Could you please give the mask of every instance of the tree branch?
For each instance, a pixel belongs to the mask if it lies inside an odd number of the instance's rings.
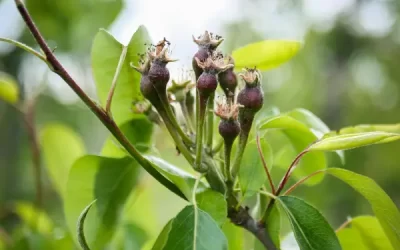
[[[177,186],[160,173],[153,167],[152,163],[142,156],[121,131],[113,119],[107,114],[103,108],[96,103],[88,96],[86,94],[69,74],[57,59],[39,31],[21,0],[15,0],[17,8],[33,36],[45,55],[46,60],[51,67],[50,68],[53,72],[57,74],[68,84],[79,97],[84,102],[106,127],[111,133],[127,151],[145,170],[163,185],[183,199],[187,200],[184,195]]]

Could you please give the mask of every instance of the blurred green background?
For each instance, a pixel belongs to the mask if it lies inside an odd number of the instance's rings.
[[[294,59],[280,67],[264,73],[264,86],[266,105],[275,106],[284,112],[299,107],[308,109],[320,117],[333,131],[345,126],[364,124],[398,123],[400,115],[400,72],[399,68],[400,48],[400,8],[398,1],[350,0],[252,0],[196,1],[174,0],[169,1],[153,0],[67,0],[63,1],[43,0],[27,0],[26,4],[37,24],[66,67],[90,96],[96,97],[90,65],[90,49],[93,38],[99,28],[108,28],[122,43],[126,43],[139,24],[146,25],[154,41],[166,36],[173,44],[173,55],[181,60],[171,67],[171,73],[182,67],[189,67],[189,60],[196,50],[190,35],[196,35],[207,29],[222,35],[225,39],[222,49],[227,52],[248,43],[264,39],[286,39],[301,40],[305,46]],[[0,42],[0,72],[15,77],[20,89],[20,99],[25,101],[36,100],[34,119],[39,136],[42,128],[49,124],[62,124],[72,129],[82,138],[87,152],[94,154],[99,153],[108,134],[96,118],[58,77],[46,70],[46,65],[26,52]],[[0,100],[0,223],[2,230],[11,231],[21,222],[9,205],[16,201],[35,202],[35,188],[29,139],[21,113],[14,107]],[[385,190],[398,206],[400,205],[400,142],[390,143],[347,151],[344,168],[372,177]],[[139,187],[140,191],[128,204],[129,218],[144,229],[150,237],[155,237],[165,223],[186,204],[158,184],[149,176],[143,172]],[[335,229],[349,216],[372,213],[366,201],[349,187],[329,177],[316,187],[301,187],[295,193],[306,198],[323,211]],[[37,48],[29,33],[25,28],[12,0],[0,0],[0,36],[16,39]],[[63,226],[63,214],[61,202],[44,169],[42,160],[44,208],[57,225]],[[184,167],[182,156],[177,156],[172,143],[157,127],[152,142],[163,157]],[[329,166],[338,166],[339,162],[332,160]]]

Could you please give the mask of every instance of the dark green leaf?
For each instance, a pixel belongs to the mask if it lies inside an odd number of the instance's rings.
[[[84,225],[86,217],[90,209],[94,203],[96,201],[93,201],[83,210],[78,219],[77,228],[77,233],[78,241],[80,245],[83,250],[90,250],[90,249],[86,241],[86,239],[84,233]]]
[[[210,189],[206,189],[206,190],[197,194],[196,195],[196,202],[198,207],[202,210],[206,212],[215,220],[218,225],[222,225],[223,223],[227,221],[227,203],[224,196],[220,193],[217,192]]]
[[[286,62],[292,58],[298,52],[301,47],[301,43],[297,41],[271,40],[266,40],[264,41],[256,42],[237,49],[232,52],[232,56],[235,61],[235,68],[240,69],[247,67],[256,67],[261,70],[267,70],[278,66]]]
[[[256,141],[252,141],[247,144],[244,152],[239,173],[239,181],[242,193],[244,197],[249,197],[258,192],[267,179],[267,176],[264,169],[258,150],[257,146]],[[265,140],[261,140],[262,143],[266,143]]]
[[[270,118],[259,125],[258,130],[262,131],[272,129],[279,129],[287,136],[296,152],[298,154],[308,147],[312,143],[318,139],[316,135],[303,123],[287,115],[281,115]],[[293,176],[297,179],[300,179],[316,171],[321,170],[326,168],[327,166],[326,158],[323,152],[310,152],[305,155],[301,160],[299,164],[293,172]],[[307,185],[313,185],[318,183],[323,179],[323,175],[318,175],[307,181]],[[286,169],[290,166],[282,166]]]
[[[139,171],[139,167],[134,159],[127,157],[119,159],[88,155],[77,160],[72,167],[69,174],[64,202],[64,210],[67,224],[70,230],[74,232],[77,219],[79,215],[86,205],[96,199],[96,203],[92,208],[86,220],[85,227],[85,235],[88,243],[93,249],[97,249],[107,243],[111,237],[119,220],[120,214],[127,198],[136,182]]]
[[[157,239],[152,248],[152,250],[160,250],[164,249],[164,247],[167,242],[169,235],[170,232],[172,227],[172,224],[174,220],[175,219],[171,219],[164,227],[157,238]]]
[[[375,181],[365,176],[363,176],[347,170],[335,168],[333,168],[326,170],[328,173],[336,177],[345,182],[366,198],[370,204],[377,218],[385,233],[389,239],[394,249],[400,249],[400,212],[396,206],[390,198],[379,185],[377,185]]]
[[[143,100],[142,96],[140,92],[140,74],[130,67],[131,62],[135,64],[139,61],[138,53],[142,53],[146,51],[145,43],[150,44],[150,39],[147,31],[144,26],[140,26],[129,41],[127,54],[118,79],[111,108],[113,116],[117,123],[120,124],[135,118],[143,117],[143,115],[134,113],[131,109],[132,101]],[[94,77],[100,102],[104,105],[106,102],[109,90],[124,46],[105,30],[100,30],[94,40],[92,50],[92,65]]]
[[[84,145],[82,139],[70,128],[60,124],[51,124],[44,127],[41,132],[40,140],[46,168],[53,184],[61,196],[64,196],[65,192],[68,174],[70,169],[75,161],[85,153]]]
[[[19,98],[19,88],[17,82],[10,75],[3,73],[0,72],[0,100],[2,100],[11,104],[15,104],[18,102]]]
[[[302,250],[318,250],[322,249],[327,250],[340,250],[341,247],[334,231],[319,211],[315,208],[304,201],[295,197],[289,196],[281,196],[277,198],[282,208],[287,215],[297,241]]]
[[[173,221],[169,236],[163,250],[182,249],[211,250],[209,249],[218,250],[223,250],[227,249],[227,241],[223,233],[211,216],[203,211],[192,206],[187,206],[177,215]]]
[[[322,139],[310,147],[310,151],[325,151],[342,150],[355,148],[369,145],[376,144],[391,142],[400,139],[400,134],[395,133],[381,132],[365,132],[364,133],[346,134],[342,135],[330,136]]]

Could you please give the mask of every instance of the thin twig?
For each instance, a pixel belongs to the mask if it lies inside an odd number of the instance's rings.
[[[260,138],[259,133],[257,133],[256,138],[257,147],[261,158],[264,169],[267,175],[268,179],[271,189],[272,193],[275,194],[275,187],[273,183],[272,178],[268,169],[267,163],[263,154],[262,149],[260,143]]]
[[[311,174],[303,178],[297,182],[285,191],[284,195],[288,195],[295,189],[300,185],[306,181],[310,178],[316,175],[325,171],[326,170],[319,170],[315,172],[314,172]]]
[[[346,221],[338,227],[335,231],[337,233],[341,230],[348,226],[352,221],[352,218],[350,217],[348,217]]]
[[[296,157],[289,167],[287,171],[281,181],[276,191],[276,195],[279,195],[280,193],[283,189],[285,185],[289,179],[291,175],[291,174],[295,167],[304,155],[308,152],[308,148],[306,149],[296,156]]]
[[[115,74],[112,81],[111,87],[108,94],[106,105],[105,109],[107,114],[110,114],[111,110],[111,106],[112,100],[120,73],[123,65],[124,63],[128,48],[127,46],[123,46],[123,47],[119,60],[116,70]]]
[[[115,122],[105,111],[101,106],[96,103],[88,96],[86,94],[69,74],[55,56],[45,41],[42,35],[39,31],[21,0],[15,0],[16,6],[33,36],[44,53],[51,70],[62,78],[73,90],[79,97],[91,110],[107,128],[111,133],[138,163],[151,175],[171,191],[186,200],[185,195],[181,192],[179,188],[164,176],[157,171],[153,166],[152,163],[142,156],[138,151],[129,141],[119,128]]]
[[[206,146],[209,151],[211,151],[213,146],[213,140],[214,116],[214,101],[215,93],[214,93],[210,95],[209,100],[207,106],[207,135]]]
[[[27,104],[26,109],[24,113],[24,121],[29,138],[30,145],[30,149],[32,154],[33,171],[35,183],[36,201],[36,207],[41,208],[43,204],[43,193],[41,171],[41,159],[40,148],[37,137],[37,133],[34,119],[35,105],[35,101],[33,100]]]

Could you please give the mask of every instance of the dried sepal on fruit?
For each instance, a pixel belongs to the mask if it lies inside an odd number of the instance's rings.
[[[256,68],[252,69],[246,68],[243,73],[239,75],[245,83],[245,87],[240,91],[237,97],[237,103],[241,105],[239,112],[239,120],[242,130],[243,131],[249,133],[255,114],[262,108],[264,100],[264,94],[260,84],[261,80],[261,74]]]
[[[216,49],[223,41],[224,40],[221,36],[205,31],[203,35],[200,36],[196,39],[193,35],[193,40],[198,46],[198,50],[194,56],[192,60],[192,66],[195,74],[196,80],[197,80],[203,71],[204,70],[200,67],[199,67],[197,63],[196,58],[201,61],[205,61]]]

